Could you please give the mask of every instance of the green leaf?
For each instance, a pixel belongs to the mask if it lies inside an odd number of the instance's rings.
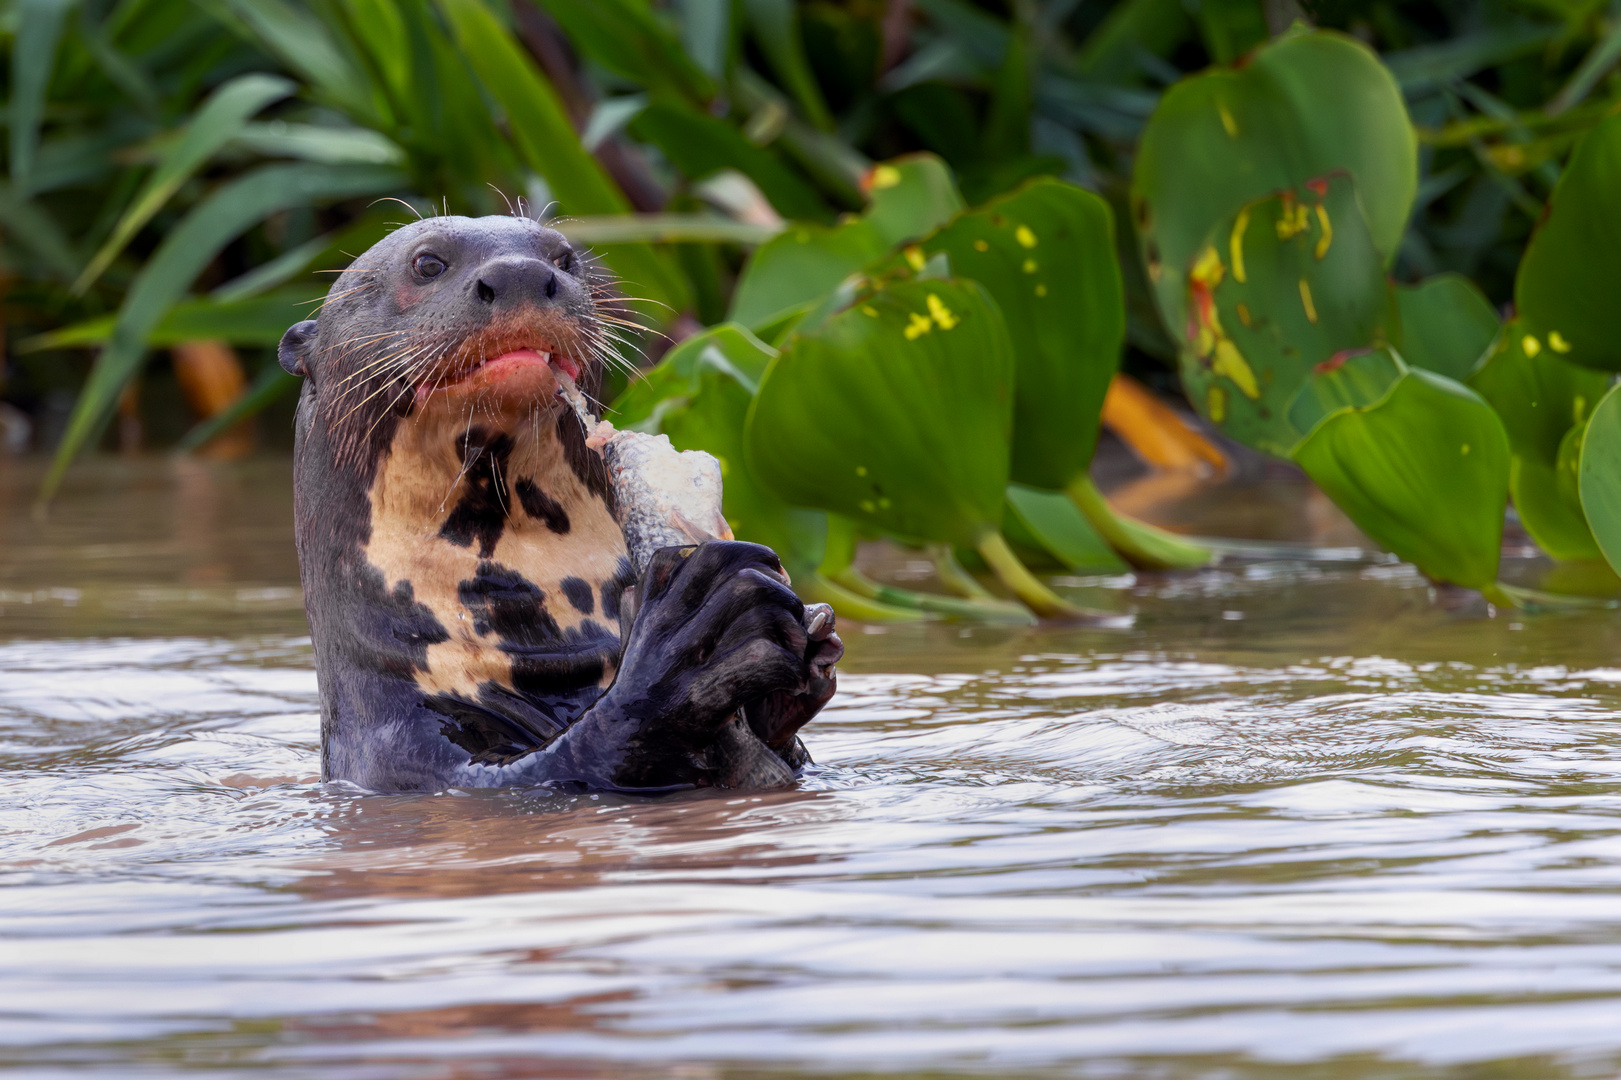
[[[1383,398],[1397,379],[1406,373],[1407,367],[1385,347],[1343,356],[1333,365],[1313,374],[1296,397],[1289,410],[1290,421],[1297,431],[1309,435],[1323,420],[1344,410],[1370,407]]]
[[[1573,432],[1585,423],[1608,388],[1609,378],[1605,374],[1571,364],[1543,349],[1535,358],[1526,355],[1524,329],[1516,320],[1505,327],[1496,348],[1468,382],[1493,406],[1505,426],[1512,453],[1510,490],[1522,523],[1535,541],[1551,556],[1563,560],[1598,558],[1599,551],[1583,512],[1578,493],[1561,480],[1561,458]]]
[[[1191,26],[1183,0],[1125,0],[1109,10],[1103,21],[1085,41],[1077,56],[1077,67],[1081,74],[1106,83],[1140,83],[1143,78],[1142,56],[1166,57],[1189,36]]]
[[[1254,48],[1266,42],[1271,35],[1266,20],[1266,14],[1259,0],[1200,0],[1195,18],[1208,53],[1217,64],[1230,65]]]
[[[796,308],[816,303],[847,278],[880,258],[895,245],[920,237],[950,221],[964,206],[944,164],[931,155],[917,154],[879,164],[870,169],[864,183],[872,202],[863,217],[831,227],[797,223],[756,251],[742,273],[734,293],[730,319],[761,330]]]
[[[918,245],[925,257],[945,253],[953,274],[979,281],[999,305],[1013,341],[1017,368],[1012,475],[1017,484],[1062,491],[1090,462],[1096,442],[1103,399],[1117,369],[1125,330],[1123,287],[1115,254],[1113,214],[1102,198],[1067,183],[1039,178],[1015,192],[962,215]]]
[[[555,222],[552,226],[580,244],[663,243],[684,242],[707,243],[733,243],[750,246],[760,245],[783,232],[783,227],[747,223],[713,214],[638,214],[574,217]]]
[[[331,164],[357,164],[404,165],[407,157],[401,148],[382,134],[366,128],[347,126],[342,127],[280,122],[275,124],[245,123],[231,141],[230,146],[273,157],[285,157]]]
[[[1014,542],[1021,540],[1020,532],[1027,534],[1029,543],[1037,544],[1066,568],[1073,571],[1114,572],[1129,568],[1066,495],[1013,484],[1007,488],[1007,514],[1004,518],[1004,533]]]
[[[801,39],[798,7],[793,0],[742,0],[742,7],[753,35],[777,75],[811,123],[824,130],[833,130],[833,119],[806,58]]]
[[[477,74],[487,90],[505,111],[515,147],[524,163],[546,179],[565,214],[627,213],[630,204],[592,156],[584,150],[556,92],[510,34],[479,0],[439,0],[462,54],[477,58]],[[673,317],[686,307],[690,298],[685,281],[673,263],[647,245],[632,244],[608,248],[601,254],[635,297],[664,307],[660,317]]]
[[[171,230],[132,282],[120,308],[113,332],[81,392],[42,488],[41,499],[50,498],[64,470],[102,424],[128,380],[139,370],[152,330],[226,244],[275,212],[332,200],[373,194],[400,187],[406,179],[395,170],[371,166],[327,166],[304,163],[263,166],[220,187],[190,212]]]
[[[1390,293],[1352,181],[1342,172],[1249,204],[1213,229],[1189,271],[1189,315],[1180,357],[1183,382],[1191,402],[1228,437],[1279,456],[1288,456],[1305,433],[1291,421],[1291,407],[1314,370],[1370,348],[1383,337],[1392,312]]]
[[[1448,273],[1431,277],[1416,285],[1397,285],[1394,290],[1399,318],[1399,346],[1403,360],[1413,366],[1425,368],[1461,382],[1467,381],[1489,352],[1500,329],[1500,321],[1487,298],[1473,282],[1460,274]]]
[[[691,59],[674,33],[657,18],[644,0],[592,0],[588,4],[575,0],[542,0],[543,5],[566,33],[571,44],[605,68],[652,91],[672,93],[693,102],[705,102],[716,92],[711,76],[720,75],[719,68],[708,73]],[[725,39],[722,35],[720,57],[723,61]]]
[[[614,401],[614,423],[620,427],[639,427],[648,419],[657,415],[661,403],[697,392],[699,379],[705,371],[716,371],[733,378],[752,396],[772,359],[778,354],[741,324],[723,323],[685,340],[673,348],[645,377],[632,382],[621,396]],[[656,425],[647,430],[660,430]]]
[[[46,98],[67,13],[74,0],[19,0],[15,9],[16,27],[11,54],[11,92],[8,107],[10,174],[14,187],[24,198],[28,194]]]
[[[748,421],[748,455],[754,474],[788,503],[817,507],[902,536],[976,547],[1000,520],[1007,476],[1012,414],[1013,355],[1006,328],[989,294],[972,281],[902,282],[875,293],[808,334],[796,334],[765,375]]]
[[[295,92],[295,85],[282,77],[250,73],[231,80],[215,91],[188,123],[181,137],[164,151],[157,166],[116,223],[110,236],[89,262],[73,286],[75,292],[84,293],[142,227],[146,225],[184,183],[199,171],[215,153],[240,134],[247,120],[268,105]]]
[[[376,121],[376,95],[353,56],[346,55],[317,17],[283,0],[202,0],[203,7],[244,28],[258,43],[307,80],[322,98],[359,120]]]
[[[1293,458],[1364,533],[1432,578],[1484,590],[1494,583],[1498,566],[1509,470],[1509,445],[1503,426],[1486,402],[1462,384],[1420,369],[1413,369],[1395,383],[1384,399],[1370,406],[1342,411],[1326,418],[1297,449]]]
[[[1594,410],[1583,440],[1578,463],[1580,500],[1597,545],[1612,568],[1621,568],[1621,398],[1612,387]]]
[[[712,78],[720,80],[725,74],[733,42],[733,0],[685,0],[682,6],[681,37],[686,53],[699,68]]]
[[[1575,363],[1608,371],[1621,371],[1621,311],[1616,284],[1621,278],[1621,205],[1615,194],[1621,187],[1621,116],[1612,116],[1599,123],[1579,142],[1551,195],[1542,222],[1524,252],[1516,281],[1515,298],[1518,317],[1538,349],[1545,348]]]
[[[881,244],[890,247],[924,236],[951,220],[965,209],[965,203],[948,166],[934,154],[914,153],[886,161],[868,170],[862,185],[871,204],[863,215]]]
[[[1215,69],[1180,82],[1165,94],[1142,136],[1133,179],[1132,203],[1144,256],[1162,316],[1173,334],[1186,324],[1185,272],[1217,222],[1228,220],[1245,204],[1276,191],[1298,187],[1307,180],[1343,170],[1352,176],[1363,205],[1374,247],[1387,262],[1395,256],[1417,190],[1416,141],[1397,83],[1367,46],[1337,33],[1315,32],[1284,37],[1258,50],[1241,69]]]
[[[237,346],[276,346],[289,325],[305,317],[320,295],[307,287],[227,302],[210,299],[192,299],[175,304],[148,333],[147,345],[161,347],[201,339],[219,340]],[[18,353],[102,345],[111,340],[118,315],[109,314],[20,341],[15,348]]]
[[[70,242],[50,213],[34,202],[18,197],[9,184],[0,184],[0,226],[7,235],[21,241],[44,269],[64,280],[71,280],[77,270],[78,261]]]
[[[698,181],[724,168],[734,168],[751,179],[779,213],[788,218],[828,221],[832,216],[824,200],[806,180],[774,154],[750,142],[735,126],[684,103],[661,98],[649,104],[628,126],[634,138],[657,145],[676,168],[689,178]]]

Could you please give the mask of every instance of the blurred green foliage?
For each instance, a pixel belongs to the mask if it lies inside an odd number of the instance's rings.
[[[943,572],[992,515],[985,493],[1021,482],[1005,531],[1063,561],[1110,543],[1140,565],[1187,564],[1203,554],[1111,516],[1086,479],[1102,390],[1120,360],[1162,389],[1186,386],[1193,404],[1234,437],[1300,461],[1371,534],[1436,577],[1485,588],[1497,488],[1509,487],[1534,537],[1561,557],[1620,550],[1593,476],[1621,411],[1598,407],[1609,382],[1572,364],[1614,370],[1617,145],[1621,5],[1603,0],[546,0],[12,0],[0,9],[7,89],[0,229],[7,348],[0,397],[32,413],[60,471],[102,437],[121,395],[163,346],[207,336],[248,349],[258,380],[230,420],[289,392],[269,347],[323,292],[320,278],[412,213],[548,213],[617,272],[647,324],[680,335],[731,318],[742,324],[715,351],[762,348],[759,371],[683,365],[678,407],[638,387],[654,425],[743,454],[738,415],[772,365],[827,338],[889,267],[918,282],[955,277],[986,292],[1012,344],[1010,471],[997,486],[974,480],[975,527],[925,530]],[[1036,254],[993,245],[1005,200],[1035,222],[1045,175],[1093,193],[1071,211],[1080,261],[1065,270],[1070,308],[1046,315],[1008,284]],[[1443,527],[1411,469],[1456,470],[1425,430],[1443,412],[1467,430],[1479,496]],[[840,518],[804,550],[836,576],[851,527]],[[817,521],[787,503],[835,506],[755,485],[766,520]],[[1560,419],[1527,421],[1521,385],[1545,386]],[[1378,441],[1387,476],[1344,465],[1343,454]],[[1231,244],[1249,235],[1244,276],[1234,275]],[[1494,312],[1519,301],[1518,321],[1499,334]],[[1069,487],[1064,504],[1038,495]]]

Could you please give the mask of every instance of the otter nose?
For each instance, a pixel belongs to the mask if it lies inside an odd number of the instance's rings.
[[[475,291],[479,300],[490,305],[505,305],[526,300],[541,301],[553,299],[558,291],[557,272],[549,263],[535,258],[518,256],[508,256],[491,260],[481,267],[476,280]]]

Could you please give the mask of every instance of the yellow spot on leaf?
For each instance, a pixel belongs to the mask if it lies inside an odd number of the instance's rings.
[[[1541,352],[1541,343],[1535,336],[1527,334],[1523,337],[1521,344],[1523,351],[1528,358],[1533,358]]]
[[[1221,281],[1225,273],[1225,268],[1216,249],[1212,246],[1207,246],[1199,255],[1190,273],[1191,279],[1197,284],[1211,290]]]
[[[869,317],[878,317],[878,313],[876,309],[869,305],[863,305],[860,310]]]
[[[880,497],[878,501],[878,505],[880,509],[888,509],[891,507],[892,503],[890,499],[886,497]]]
[[[1248,398],[1257,399],[1261,394],[1254,374],[1247,362],[1231,340],[1223,338],[1216,342],[1214,358],[1211,369],[1213,373],[1224,376],[1232,380]]]
[[[870,190],[881,190],[893,187],[899,184],[902,179],[900,171],[891,165],[879,165],[872,170],[870,182]]]
[[[928,317],[918,313],[912,313],[909,318],[909,324],[903,331],[906,340],[915,340],[924,334],[928,333],[932,330],[933,325]]]
[[[1019,225],[1015,231],[1015,238],[1020,245],[1026,248],[1032,248],[1036,246],[1038,241],[1033,232],[1026,225]]]
[[[1243,257],[1243,241],[1250,219],[1248,208],[1239,211],[1230,235],[1230,252],[1234,278],[1239,284],[1247,281]]]
[[[961,321],[959,317],[955,316],[936,295],[931,293],[927,296],[926,301],[932,320],[943,330],[951,330]]]
[[[1548,345],[1556,352],[1562,354],[1568,354],[1571,350],[1571,346],[1567,340],[1557,331],[1551,331],[1548,336]]]
[[[1035,295],[1038,297],[1044,297],[1048,295],[1048,290],[1046,284],[1038,284],[1035,288]]]
[[[1464,457],[1468,455],[1470,451],[1470,444],[1462,444],[1461,453]]]
[[[1324,206],[1320,204],[1316,206],[1316,214],[1322,229],[1322,234],[1315,248],[1314,254],[1316,259],[1320,260],[1324,258],[1328,252],[1332,242],[1333,232],[1329,216]]]
[[[1309,228],[1309,213],[1306,205],[1296,202],[1289,194],[1285,192],[1281,212],[1276,224],[1277,237],[1281,240],[1288,240]]]
[[[1216,386],[1211,386],[1207,389],[1206,402],[1206,412],[1212,421],[1218,424],[1224,422],[1226,410],[1226,394],[1222,387]]]
[[[858,477],[864,477],[868,475],[868,470],[866,466],[862,465],[855,466],[855,472]]]
[[[870,514],[875,512],[876,506],[872,500],[861,500],[858,507],[865,512]]]
[[[976,251],[985,252],[989,250],[989,243],[983,239],[978,239],[973,242],[973,246]]]
[[[1242,324],[1247,327],[1252,326],[1252,318],[1249,310],[1246,304],[1239,302],[1236,307],[1237,313]]]
[[[1036,272],[1038,268],[1037,263],[1032,259],[1026,259],[1022,265],[1023,272],[1027,274],[1032,274]]]
[[[1221,121],[1224,128],[1229,137],[1237,137],[1238,133],[1238,128],[1235,120],[1224,104],[1218,102],[1218,110]]]
[[[911,245],[904,249],[903,255],[914,271],[921,271],[924,267],[926,260],[921,248],[915,245]]]
[[[1309,322],[1315,325],[1318,321],[1318,316],[1308,282],[1303,277],[1299,282],[1299,290],[1304,310]]]

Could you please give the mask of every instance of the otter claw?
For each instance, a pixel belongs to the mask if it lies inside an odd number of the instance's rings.
[[[819,640],[824,637],[832,622],[834,617],[833,609],[825,603],[806,605],[804,625],[808,636],[813,640]]]

